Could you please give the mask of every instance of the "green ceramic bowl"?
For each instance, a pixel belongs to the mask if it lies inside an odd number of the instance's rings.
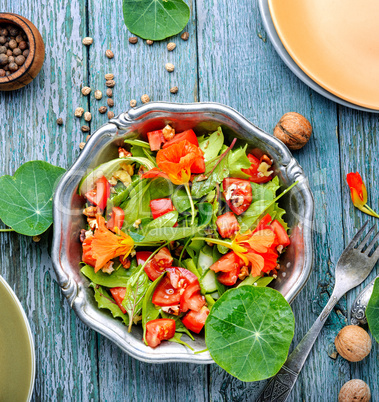
[[[26,316],[21,304],[11,288],[0,275],[0,402],[26,401],[30,401],[32,396],[34,384],[35,372],[35,359],[34,344],[29,324]]]

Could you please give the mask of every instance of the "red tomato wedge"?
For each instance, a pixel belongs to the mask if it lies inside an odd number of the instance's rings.
[[[126,287],[117,287],[109,289],[112,295],[112,296],[124,314],[126,314],[126,311],[122,304],[123,299],[124,300],[126,292]]]
[[[110,230],[114,231],[115,226],[116,227],[120,229],[121,229],[124,221],[125,213],[123,209],[119,207],[113,207],[112,209],[112,213],[110,218],[107,222],[107,228]]]
[[[181,295],[179,289],[175,289],[172,285],[169,278],[166,275],[159,283],[156,288],[153,294],[152,301],[154,305],[161,306],[171,306],[180,304]]]
[[[156,254],[154,256],[146,265],[144,269],[150,280],[154,281],[156,279],[168,268],[172,266],[173,259],[167,247],[164,247]],[[143,265],[152,253],[149,251],[140,251],[136,253],[137,263],[139,265]]]
[[[171,319],[156,319],[147,322],[146,327],[146,341],[148,345],[153,348],[157,347],[161,342],[163,340],[167,340],[172,338],[175,334],[176,329],[176,325],[175,320]]]
[[[273,178],[273,177],[272,173],[270,176],[265,176],[260,172],[258,170],[259,166],[262,162],[252,154],[248,154],[248,158],[251,163],[251,164],[250,168],[246,169],[241,169],[241,171],[249,175],[250,179],[249,180],[255,183],[265,183],[269,181]]]
[[[196,312],[191,310],[182,318],[182,322],[185,326],[188,329],[198,334],[201,331],[205,324],[205,322],[210,311],[207,307],[203,306],[200,310],[201,311]]]
[[[110,185],[108,181],[105,177],[106,176],[102,176],[96,183],[94,189],[86,193],[85,196],[86,197],[88,201],[97,206],[102,210],[104,210],[107,204],[107,201],[110,195]]]
[[[217,280],[221,283],[227,286],[232,286],[237,282],[238,276],[240,273],[240,266],[235,266],[231,271],[222,273],[217,276]]]
[[[217,217],[216,223],[219,234],[224,238],[231,238],[239,229],[239,225],[237,220],[233,212],[227,212]]]
[[[201,295],[199,282],[198,281],[189,285],[186,289],[182,295],[180,302],[180,312],[186,312],[189,310],[200,311],[201,307],[205,305],[205,298]]]
[[[82,261],[85,263],[94,267],[96,263],[96,259],[94,258],[92,254],[92,250],[91,245],[94,238],[93,236],[86,238],[82,244],[82,251],[83,249],[82,257]]]
[[[150,201],[150,208],[152,213],[153,219],[155,219],[166,214],[166,213],[174,211],[175,209],[172,202],[170,198],[161,198],[159,199],[155,199]]]
[[[203,157],[199,158],[195,160],[191,167],[191,173],[197,174],[200,173],[204,173],[205,171],[205,161]]]
[[[214,271],[215,272],[229,272],[235,270],[237,267],[240,268],[242,264],[241,259],[232,251],[231,251],[221,257],[218,261],[211,265],[210,269]]]
[[[155,130],[157,131],[148,132],[147,134],[148,140],[150,147],[151,151],[157,151],[162,148],[161,147],[162,143],[164,143],[165,140],[163,134],[163,130]]]
[[[170,140],[163,145],[162,149],[169,147],[170,145],[178,143],[184,140],[186,140],[193,144],[197,146],[199,146],[198,140],[195,133],[192,129],[184,131],[182,133],[178,133]]]
[[[284,227],[276,220],[274,220],[270,225],[272,230],[273,230],[276,235],[277,241],[278,244],[283,246],[284,247],[288,246],[291,242],[289,237]]]
[[[225,178],[223,181],[223,195],[227,203],[230,208],[236,215],[240,215],[247,210],[250,205],[252,201],[252,190],[250,182],[246,180],[234,178]]]
[[[169,278],[171,283],[175,289],[183,289],[194,283],[198,283],[198,279],[195,274],[194,274],[190,271],[184,268],[178,267],[172,267],[166,269],[167,273],[167,275]]]

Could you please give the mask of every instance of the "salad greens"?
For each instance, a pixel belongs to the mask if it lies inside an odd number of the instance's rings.
[[[375,280],[373,292],[369,302],[366,309],[366,315],[370,330],[374,338],[379,342],[379,278]]]
[[[5,175],[0,178],[0,219],[12,229],[5,229],[6,232],[12,230],[24,235],[31,236],[35,236],[43,233],[52,225],[52,204],[54,190],[59,180],[66,170],[43,161],[30,161],[19,167],[13,176]]]
[[[177,34],[183,30],[189,20],[190,14],[190,10],[187,4],[182,0],[123,0],[123,12],[125,24],[131,33],[139,36],[144,39],[158,41]]]
[[[280,293],[273,289],[269,288],[250,286],[243,286],[238,288],[231,289],[224,293],[212,308],[205,325],[205,338],[208,349],[215,362],[232,375],[243,381],[259,381],[275,375],[284,363],[287,357],[290,345],[294,335],[295,321],[292,311],[288,303]]]

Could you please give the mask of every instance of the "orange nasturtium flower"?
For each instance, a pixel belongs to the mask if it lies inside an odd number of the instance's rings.
[[[357,172],[355,173],[348,173],[346,179],[351,191],[351,198],[354,205],[356,207],[366,214],[379,218],[379,215],[374,211],[367,205],[367,192],[366,187],[359,173]]]
[[[191,168],[192,166],[198,158],[203,158],[203,152],[200,148],[186,140],[183,140],[164,149],[159,150],[156,157],[158,168],[168,176],[172,183],[178,185],[188,183],[191,177]]]
[[[134,245],[134,242],[132,238],[117,228],[116,234],[107,229],[105,224],[105,220],[101,215],[97,215],[97,219],[98,229],[95,231],[91,245],[91,250],[93,258],[96,260],[96,264],[94,268],[95,272],[99,271],[105,264],[114,258],[121,256],[125,259],[133,249]]]

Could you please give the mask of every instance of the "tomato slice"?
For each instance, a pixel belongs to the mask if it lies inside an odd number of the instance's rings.
[[[289,237],[284,227],[276,220],[275,220],[270,224],[271,228],[274,232],[275,233],[277,238],[277,242],[284,247],[288,246],[291,242]]]
[[[217,276],[217,280],[222,284],[226,285],[227,286],[232,286],[237,282],[238,276],[240,273],[240,266],[234,266],[232,270],[228,272],[224,272],[220,274]]]
[[[237,220],[233,212],[227,212],[217,217],[216,223],[219,234],[224,238],[231,238],[239,229],[239,225]]]
[[[223,194],[226,201],[231,210],[237,215],[240,215],[247,210],[250,205],[252,201],[252,188],[250,182],[246,180],[234,178],[227,178],[223,180]]]
[[[163,340],[167,340],[172,338],[175,334],[176,329],[176,325],[175,320],[171,319],[157,319],[146,322],[146,341],[148,345],[153,348],[157,347],[161,342]]]
[[[173,287],[168,276],[165,276],[159,283],[156,288],[153,294],[152,301],[154,305],[161,306],[168,306],[179,305],[181,297],[180,290]]]
[[[180,312],[187,312],[188,310],[199,311],[201,307],[205,305],[205,298],[201,295],[200,290],[200,286],[198,280],[187,287],[182,295],[180,302]]]
[[[92,253],[92,249],[91,245],[94,238],[93,236],[86,238],[82,244],[82,249],[83,253],[82,254],[82,261],[85,263],[94,267],[96,264],[96,260],[93,256]]]
[[[182,319],[182,323],[184,324],[186,328],[198,334],[201,331],[205,324],[205,322],[210,311],[207,307],[203,306],[200,310],[201,311],[196,312],[192,310],[187,313]]]
[[[157,131],[148,132],[147,134],[148,140],[150,147],[151,151],[158,151],[160,148],[161,150],[161,144],[164,143],[165,140],[163,134],[163,130],[155,130]]]
[[[183,289],[187,287],[191,284],[198,282],[198,280],[197,276],[190,271],[184,268],[178,267],[172,267],[166,269],[168,277],[169,277],[170,281],[175,289]]]
[[[251,164],[250,168],[246,169],[241,169],[241,171],[249,175],[250,177],[250,181],[257,183],[265,183],[269,181],[273,178],[273,177],[272,173],[270,176],[265,176],[260,172],[258,171],[259,165],[260,167],[261,162],[258,158],[251,154],[246,155],[251,163]]]
[[[178,143],[184,140],[186,140],[193,144],[197,146],[199,146],[198,140],[195,133],[192,129],[190,129],[177,134],[170,140],[164,144],[162,148],[164,149],[170,146],[170,145]]]
[[[104,210],[107,204],[107,201],[110,195],[110,185],[108,181],[105,177],[106,176],[102,176],[96,183],[94,189],[86,193],[85,196],[89,202],[90,201],[93,204],[97,206],[102,210]]]
[[[109,289],[112,295],[112,296],[124,314],[126,314],[126,311],[122,304],[123,301],[125,297],[126,291],[126,287],[117,287]]]
[[[155,219],[166,214],[166,213],[174,211],[175,209],[172,202],[170,198],[161,198],[159,199],[155,199],[150,201],[150,208],[152,213],[153,219]]]
[[[167,247],[164,247],[147,263],[144,269],[150,280],[154,281],[156,279],[168,268],[172,266],[173,259]],[[140,251],[136,253],[137,263],[139,265],[143,265],[152,253],[149,251]]]
[[[191,167],[191,173],[195,173],[196,174],[205,172],[205,162],[204,157],[200,157],[195,160]]]
[[[241,259],[232,251],[231,251],[221,257],[218,261],[211,265],[210,269],[214,271],[215,272],[228,272],[232,271],[236,269],[237,266],[239,269],[242,264]]]
[[[123,209],[119,207],[113,207],[112,209],[112,213],[110,218],[107,222],[107,227],[108,229],[113,231],[116,227],[120,229],[121,229],[124,221],[125,213]]]

